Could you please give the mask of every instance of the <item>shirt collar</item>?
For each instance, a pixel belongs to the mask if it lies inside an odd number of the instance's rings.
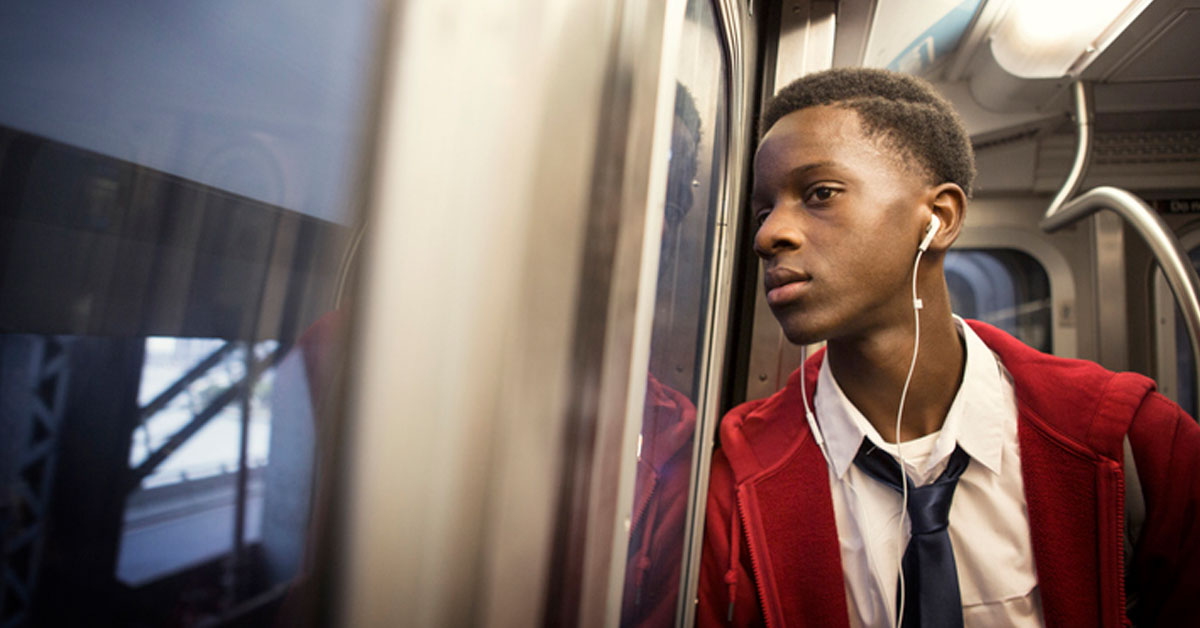
[[[994,473],[1000,474],[1003,442],[1003,427],[1004,389],[1000,364],[990,349],[961,318],[955,316],[954,320],[965,347],[965,365],[962,383],[952,403],[927,465],[932,466],[949,457],[956,445],[961,446],[969,455]],[[880,446],[884,442],[877,431],[848,399],[836,381],[828,365],[828,360],[823,360],[815,392],[814,407],[818,425],[826,444],[827,455],[837,477],[841,480],[853,461],[865,437]]]

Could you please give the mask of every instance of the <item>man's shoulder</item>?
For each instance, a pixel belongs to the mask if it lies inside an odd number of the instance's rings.
[[[785,386],[768,397],[747,401],[731,409],[722,419],[719,433],[722,452],[739,481],[771,467],[796,451],[800,444],[811,435],[805,416],[804,399],[805,390],[800,381],[800,369],[788,378]],[[809,358],[808,379],[814,379],[824,352],[819,352]],[[813,387],[810,381],[806,392],[811,396]]]
[[[997,356],[1015,380],[1040,380],[1045,383],[1052,383],[1048,379],[1053,377],[1059,391],[1066,387],[1078,390],[1107,382],[1119,374],[1091,361],[1061,357],[1045,353],[1031,347],[1001,329],[980,321],[968,320],[968,325]],[[1120,384],[1153,387],[1152,379],[1130,373],[1134,379],[1122,378]]]
[[[1029,347],[1005,332],[985,323],[968,321],[972,329],[994,353],[1011,376],[1021,415],[1050,426],[1058,432],[1110,457],[1120,458],[1120,444],[1133,419],[1152,396],[1156,397],[1154,380],[1136,373],[1111,371],[1091,361],[1054,356]]]

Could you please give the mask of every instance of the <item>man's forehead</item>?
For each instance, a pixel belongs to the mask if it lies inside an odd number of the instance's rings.
[[[858,114],[854,110],[834,105],[818,105],[794,111],[778,119],[764,135],[755,153],[754,166],[758,167],[761,160],[774,158],[797,151],[803,151],[820,146],[836,145],[840,143],[866,140]]]
[[[837,103],[831,104],[816,105],[795,110],[779,118],[764,134],[760,146],[774,138],[799,134],[846,134],[863,135],[863,127],[860,115],[856,110]]]

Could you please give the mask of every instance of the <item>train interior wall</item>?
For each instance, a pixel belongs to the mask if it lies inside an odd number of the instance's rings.
[[[1042,252],[1034,256],[1047,267],[1056,296],[1055,333],[1074,331],[1074,347],[1055,345],[1055,354],[1098,361],[1111,369],[1137,371],[1158,379],[1155,326],[1162,314],[1156,305],[1153,255],[1136,231],[1106,211],[1055,233],[1044,233],[1039,226],[1053,195],[1066,176],[1074,150],[1073,124],[1064,117],[1058,124],[1005,141],[977,142],[978,190],[969,205],[967,224],[958,246],[1004,246]],[[1107,184],[1132,190],[1156,210],[1176,235],[1184,237],[1200,228],[1200,214],[1195,200],[1200,196],[1200,125],[1193,112],[1152,110],[1097,115],[1092,161],[1079,190]],[[1069,274],[1061,272],[1063,262]]]

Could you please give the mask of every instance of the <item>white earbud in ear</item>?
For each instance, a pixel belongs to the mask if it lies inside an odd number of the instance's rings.
[[[919,246],[919,250],[923,252],[928,248],[937,232],[940,227],[940,219],[935,215],[933,215],[927,227],[922,241]]]

